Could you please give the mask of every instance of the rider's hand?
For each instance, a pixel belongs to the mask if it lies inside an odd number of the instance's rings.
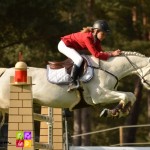
[[[121,54],[121,50],[119,49],[116,50],[112,52],[111,51],[111,56],[117,56]]]

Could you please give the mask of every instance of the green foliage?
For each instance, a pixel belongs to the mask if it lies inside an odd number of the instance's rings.
[[[27,0],[7,0],[5,1],[1,1],[0,4],[0,20],[1,18],[0,27],[0,47],[1,55],[4,55],[4,62],[5,63],[1,62],[1,65],[7,66],[11,66],[16,60],[13,56],[17,55],[18,51],[23,50],[21,50],[22,48],[25,53],[22,55],[28,55],[27,57],[34,63],[30,63],[30,65],[38,64],[38,66],[43,64],[43,61],[49,60],[46,56],[52,57],[56,56],[49,52],[51,48],[53,52],[54,51],[60,35],[63,34],[63,28],[66,24],[61,23],[61,17],[58,12],[60,5],[59,1],[49,0],[41,1],[43,0],[36,0],[38,1],[31,0],[25,1]],[[27,61],[29,61],[28,58]]]
[[[48,60],[60,60],[65,58],[57,50],[57,45],[61,36],[74,32],[80,31],[85,26],[92,26],[93,22],[98,19],[104,19],[108,21],[111,29],[111,33],[102,44],[104,50],[109,51],[119,49],[126,51],[136,51],[146,55],[146,56],[150,56],[150,43],[148,38],[146,38],[150,28],[149,19],[144,26],[143,21],[143,13],[148,18],[150,18],[150,0],[134,0],[130,1],[120,0],[119,1],[113,0],[97,0],[93,1],[85,0],[19,0],[0,0],[0,51],[1,57],[0,66],[5,67],[13,67],[18,59],[18,54],[21,50],[23,57],[29,66],[41,67],[45,67]],[[98,115],[103,106],[97,106],[97,111],[93,110],[92,125],[92,130],[97,130],[122,125],[124,124],[125,118],[117,120],[107,119],[100,119]],[[98,136],[92,135],[92,145],[101,144],[109,145],[110,144],[118,143],[118,132],[117,131],[106,134],[99,134]],[[139,123],[147,123],[146,107],[146,93],[144,90],[143,97],[143,106],[141,106],[141,113],[139,119]],[[134,88],[134,77],[131,84],[131,80],[126,80],[121,83],[119,87],[120,90],[133,92]],[[132,8],[136,6],[137,18],[136,22],[133,22],[132,17]],[[143,135],[138,137],[138,140],[142,138]],[[114,107],[111,104],[110,107]]]
[[[141,52],[148,53],[149,49],[146,41],[137,41],[136,39],[143,36],[142,31],[146,32],[150,25],[143,27],[142,22],[142,11],[149,17],[149,10],[150,2],[146,0],[142,3],[139,1],[125,2],[127,1],[112,1],[106,0],[105,3],[101,0],[97,0],[92,4],[90,6],[90,1],[84,0],[83,1],[75,0],[72,1],[68,0],[61,1],[49,0],[41,1],[43,0],[0,0],[0,20],[1,18],[0,27],[0,51],[3,58],[0,63],[2,66],[6,66],[8,67],[13,66],[17,58],[15,58],[20,50],[23,51],[24,59],[31,65],[43,66],[47,62],[45,61],[56,59],[60,60],[63,56],[57,52],[57,44],[59,41],[61,36],[74,32],[81,30],[83,26],[92,26],[93,22],[97,19],[105,19],[109,22],[111,30],[111,34],[109,35],[104,43],[104,44],[112,48],[118,48],[126,50],[135,48],[135,52],[141,46]],[[133,6],[136,6],[139,19],[135,27],[132,21],[132,15],[131,10]]]

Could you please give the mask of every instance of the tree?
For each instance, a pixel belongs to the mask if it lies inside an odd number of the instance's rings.
[[[44,1],[40,0],[36,1],[32,0],[18,0],[20,1],[12,0],[7,0],[5,1],[1,1],[0,6],[0,20],[1,18],[0,27],[0,50],[3,57],[1,61],[1,65],[4,64],[8,66],[12,66],[16,60],[16,56],[19,51],[23,51],[24,58],[28,64],[33,65],[37,64],[41,65],[45,65],[45,61],[49,58],[54,57],[56,53],[57,43],[59,39],[63,33],[63,29],[65,25],[61,20],[61,16],[58,11],[60,5],[60,1],[55,2],[54,0],[46,0]],[[36,61],[37,59],[38,57],[38,61]]]
[[[111,29],[111,34],[107,36],[106,40],[102,42],[102,46],[104,50],[109,51],[120,48],[121,50],[128,51],[135,51],[140,52],[148,56],[150,55],[150,43],[149,39],[150,35],[150,23],[148,18],[150,18],[150,0],[137,0],[127,1],[105,0],[105,2],[101,0],[56,0],[12,0],[0,0],[0,46],[1,58],[0,65],[4,67],[12,67],[18,60],[18,52],[22,51],[24,60],[31,66],[41,67],[45,67],[48,60],[60,60],[65,58],[57,51],[57,45],[59,40],[61,36],[74,32],[80,31],[84,26],[92,26],[94,21],[99,19],[103,19],[107,20]],[[91,130],[106,128],[112,127],[124,124],[125,118],[117,120],[105,119],[100,119],[98,115],[99,111],[99,107],[97,112],[93,111],[90,122],[92,122],[91,126]],[[121,84],[123,91],[132,91],[134,87],[133,86],[131,80],[126,80]],[[101,139],[102,143],[108,144],[112,142],[116,142],[117,139],[103,134],[104,138],[102,140],[100,135],[98,138],[96,136],[92,139]],[[98,144],[101,142],[94,140],[91,139],[91,144]],[[77,118],[81,118],[81,114],[85,115],[85,112],[80,112]],[[142,115],[142,117],[146,120],[146,116]],[[113,133],[113,137],[117,135],[117,133]],[[81,133],[81,125],[79,131]]]
[[[91,119],[91,108],[84,108],[80,109],[74,110],[74,135],[81,134],[85,133],[90,132],[91,122],[92,124]],[[90,146],[90,135],[87,135],[83,136],[85,135],[81,136],[75,137],[73,139],[73,145],[76,146]]]
[[[131,111],[131,112],[130,116],[126,119],[125,125],[136,125],[138,121],[138,119],[140,112],[140,103],[142,99],[142,89],[143,87],[141,83],[141,79],[140,81],[139,77],[135,85],[135,89],[134,93],[136,97],[136,101]],[[136,128],[128,128],[130,129],[126,129],[124,133],[125,133],[124,140],[123,142],[126,143],[134,143],[136,139]]]

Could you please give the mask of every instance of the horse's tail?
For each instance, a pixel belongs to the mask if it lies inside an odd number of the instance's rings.
[[[6,112],[2,111],[1,110],[2,118],[0,125],[0,131],[5,122],[5,113]]]
[[[6,70],[8,68],[0,68],[0,78]]]

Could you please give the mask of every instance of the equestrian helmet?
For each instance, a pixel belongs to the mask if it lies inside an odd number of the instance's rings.
[[[93,25],[93,29],[99,29],[99,30],[104,32],[109,33],[110,31],[108,24],[105,20],[98,20],[96,21],[95,21]]]

